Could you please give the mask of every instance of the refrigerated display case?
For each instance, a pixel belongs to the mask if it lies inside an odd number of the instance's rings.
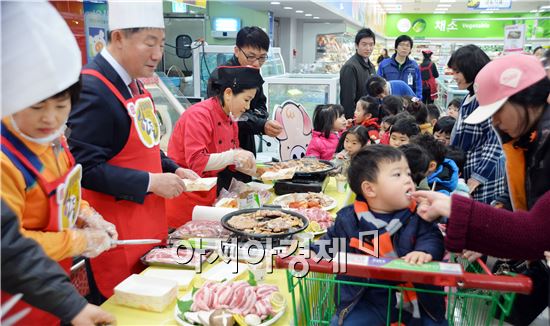
[[[435,102],[445,113],[449,104],[453,99],[458,98],[464,98],[468,94],[468,90],[459,90],[456,84],[453,80],[452,76],[446,75],[441,75],[436,80],[438,84],[438,97]]]
[[[339,74],[286,74],[282,76],[264,78],[265,82],[263,86],[264,93],[267,98],[267,105],[270,116],[272,115],[276,105],[280,105],[287,100],[292,100],[297,103],[302,104],[311,118],[313,117],[313,112],[316,106],[320,104],[339,103]]]
[[[193,95],[196,97],[206,98],[207,82],[212,71],[217,67],[223,64],[233,57],[234,53],[234,46],[204,45],[193,50]],[[261,68],[261,73],[264,79],[267,77],[281,75],[285,74],[285,68],[281,53],[280,48],[271,48],[268,54],[268,58]]]
[[[168,77],[162,72],[157,72],[152,78],[141,78],[140,80],[144,83],[145,87],[152,95],[156,110],[161,126],[161,137],[160,146],[163,151],[167,151],[168,142],[176,123],[180,116],[191,104],[183,95],[178,88],[173,84],[172,79]]]
[[[314,64],[305,66],[302,72],[306,73],[329,74],[336,74],[340,72],[341,67],[349,58],[355,54],[355,49],[354,36],[346,33],[333,33],[331,34],[317,34],[316,39],[315,60]]]

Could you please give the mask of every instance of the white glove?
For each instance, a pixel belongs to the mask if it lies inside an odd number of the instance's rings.
[[[103,230],[90,228],[86,228],[84,229],[77,229],[72,231],[76,234],[81,235],[86,239],[86,249],[80,254],[85,257],[92,258],[96,257],[103,252],[110,249],[115,246],[107,232]]]
[[[235,167],[237,171],[244,173],[248,175],[255,176],[256,174],[256,163],[255,158],[252,152],[247,151],[245,150],[239,149],[235,151],[234,160]]]
[[[111,223],[104,220],[103,217],[92,207],[88,206],[81,209],[80,213],[79,218],[83,223],[83,228],[91,228],[101,230],[103,230],[108,233],[110,237],[114,240],[118,240],[118,234],[115,225]]]

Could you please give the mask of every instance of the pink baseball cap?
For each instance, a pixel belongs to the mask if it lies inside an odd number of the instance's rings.
[[[487,64],[477,75],[474,82],[474,89],[479,106],[463,121],[468,124],[477,124],[486,120],[499,110],[509,97],[519,92],[536,83],[547,76],[539,59],[532,55],[516,54],[511,54],[494,60]]]

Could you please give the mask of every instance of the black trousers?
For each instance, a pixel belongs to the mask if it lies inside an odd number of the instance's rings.
[[[506,321],[515,326],[526,326],[531,324],[549,305],[550,288],[549,285],[549,273],[548,268],[543,261],[532,262],[528,270],[522,274],[531,277],[533,284],[532,293],[528,295],[517,295],[513,305],[511,313]]]

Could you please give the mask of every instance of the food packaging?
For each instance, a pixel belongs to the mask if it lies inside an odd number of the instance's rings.
[[[267,181],[292,179],[293,178],[296,171],[296,167],[293,167],[284,169],[276,170],[269,170],[264,173],[261,175],[261,179]]]
[[[217,178],[215,177],[211,177],[209,178],[199,178],[195,180],[186,179],[182,179],[185,186],[185,191],[187,192],[204,191],[208,191],[212,189],[216,184],[217,182]]]
[[[205,272],[201,274],[201,278],[208,281],[220,282],[231,281],[238,277],[248,270],[247,265],[233,261],[226,263],[222,261],[211,268]]]
[[[157,267],[158,268],[149,268],[145,270],[142,274],[144,276],[174,281],[177,282],[179,289],[183,290],[188,288],[196,274],[197,273],[193,270],[174,269]]]
[[[259,208],[269,201],[271,194],[269,188],[260,186],[256,183],[247,184],[232,178],[232,181],[228,190],[224,189],[221,190],[218,198],[214,206],[222,208],[228,208],[228,207],[241,209],[252,208]]]
[[[136,274],[132,274],[114,288],[115,298],[115,302],[118,304],[144,310],[158,312],[162,312],[176,299],[178,286],[176,281],[150,277]]]

